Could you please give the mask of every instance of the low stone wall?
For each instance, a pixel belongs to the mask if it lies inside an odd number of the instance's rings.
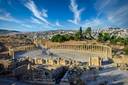
[[[36,58],[32,61],[34,61],[34,64],[42,64],[49,65],[58,66],[56,65],[61,66],[65,66],[74,65],[78,65],[79,63],[77,61],[70,59],[56,58],[55,59],[53,58],[54,59],[50,58],[45,59],[43,58]]]
[[[128,64],[128,56],[123,56],[125,57],[116,57],[112,58],[114,62],[114,63],[119,64]]]
[[[8,68],[11,63],[9,60],[0,60],[0,64],[3,64],[5,68]]]

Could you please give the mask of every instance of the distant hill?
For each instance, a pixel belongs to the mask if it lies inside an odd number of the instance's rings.
[[[54,32],[65,31],[66,32],[73,31],[73,32],[77,30],[69,30],[59,29],[57,30],[52,30],[42,31],[45,32]]]
[[[12,34],[21,33],[18,31],[12,30],[8,30],[0,29],[0,35],[3,35]]]

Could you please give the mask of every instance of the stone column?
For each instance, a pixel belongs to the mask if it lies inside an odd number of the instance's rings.
[[[93,52],[93,45],[91,45],[91,52]]]
[[[85,45],[85,52],[87,49],[87,45]]]
[[[89,66],[93,65],[92,64],[91,61],[91,57],[89,57]]]
[[[88,52],[88,45],[86,45],[86,49]]]
[[[94,46],[94,50],[96,53],[97,49],[96,51],[96,46]]]

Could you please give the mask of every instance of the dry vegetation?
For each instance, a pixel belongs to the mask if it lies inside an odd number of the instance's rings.
[[[13,35],[11,36],[0,36],[0,56],[8,56],[8,48],[11,47],[16,47],[21,46],[30,45],[34,43],[29,39],[26,38],[26,36],[20,35],[16,36],[18,35]]]

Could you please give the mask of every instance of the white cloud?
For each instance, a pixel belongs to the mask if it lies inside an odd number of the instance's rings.
[[[55,24],[55,25],[59,27],[62,26],[59,22],[58,19]]]
[[[19,25],[17,26],[21,26],[25,28],[32,28],[32,26],[28,24],[24,24],[27,22],[23,22],[17,19],[12,16],[11,15],[11,14],[5,11],[1,10],[0,13],[1,13],[0,18],[0,20],[9,22],[14,23]]]
[[[120,24],[123,23],[128,22],[127,18],[128,16],[128,6],[126,5],[125,5],[121,7],[116,11],[110,12],[108,14],[108,20],[110,20],[110,21],[115,23],[120,22]]]
[[[28,28],[32,28],[32,26],[27,24],[23,24],[25,23],[21,24],[21,26]]]
[[[111,2],[111,0],[101,0],[103,1],[99,0],[98,0],[95,5],[95,6],[97,10],[98,11],[97,16],[99,16],[106,10],[104,10],[107,6],[108,8],[108,6]],[[115,0],[113,0],[113,1],[114,1]]]
[[[86,20],[84,25],[82,26],[87,27],[97,27],[101,25],[102,23],[103,22],[99,19],[92,19],[90,20]]]
[[[11,21],[8,17],[2,16],[0,16],[0,20],[7,21]]]
[[[37,27],[41,29],[42,27],[42,29],[45,28],[51,28],[55,25],[51,24],[46,24],[42,22],[42,21],[37,18],[31,17],[31,21],[30,20],[27,22],[31,22],[30,23],[35,25],[34,26],[36,29]]]
[[[114,1],[108,0],[97,0],[95,4],[95,6],[96,10],[100,10],[101,12],[104,8],[108,7],[109,4],[110,6],[111,2],[115,1],[113,0]]]
[[[42,21],[47,24],[49,24],[49,22],[47,21],[48,20],[44,18],[48,17],[47,12],[47,10],[43,9],[41,13],[37,8],[37,7],[33,1],[31,0],[30,0],[25,4],[25,8],[26,7],[32,12],[34,16]]]
[[[39,20],[35,18],[31,17],[31,22],[34,23],[38,24],[42,24],[43,23]]]
[[[35,17],[31,17],[28,21],[28,19],[26,19],[23,21],[19,20],[14,17],[9,13],[4,10],[0,10],[0,20],[9,22],[14,23],[17,25],[14,27],[12,26],[11,28],[17,28],[17,30],[23,30],[21,29],[26,30],[27,28],[27,31],[32,29],[32,30],[36,28],[37,30],[37,28],[40,29],[42,28],[43,31],[43,27],[45,29],[46,28],[50,28],[53,26],[51,24],[47,24],[43,22],[39,19]],[[42,10],[45,11],[47,10]],[[48,15],[43,15],[46,16]]]
[[[76,0],[71,0],[70,6],[69,7],[71,11],[72,11],[74,15],[74,19],[73,20],[69,20],[67,21],[71,22],[75,24],[79,24],[81,19],[81,17],[80,17],[82,12],[83,12],[84,9],[82,8],[83,9],[78,9],[78,6],[76,2],[74,1]]]
[[[95,7],[98,13],[97,12],[97,17],[101,16],[99,17],[101,18],[105,18],[105,20],[103,20],[111,24],[111,26],[116,26],[121,27],[128,26],[127,23],[128,25],[128,18],[127,20],[128,14],[127,10],[128,12],[128,4],[126,3],[121,3],[121,1],[119,0],[97,0],[96,5],[95,3]]]
[[[20,23],[20,21],[11,16],[11,14],[7,12],[4,12],[3,15],[0,15],[0,20],[11,22]],[[1,10],[0,14],[2,12]]]
[[[48,17],[47,12],[47,10],[46,9],[42,9],[41,15],[45,17]]]

